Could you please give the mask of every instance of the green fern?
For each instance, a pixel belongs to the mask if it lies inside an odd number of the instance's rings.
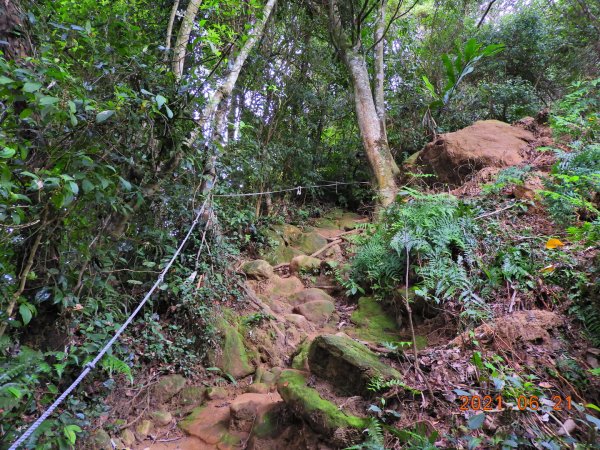
[[[384,434],[382,425],[377,419],[373,418],[369,418],[368,426],[365,431],[367,435],[365,441],[359,444],[347,448],[344,450],[385,450]]]
[[[112,378],[113,373],[117,373],[124,374],[132,384],[133,382],[133,378],[132,374],[131,369],[125,362],[119,359],[112,355],[106,355],[102,361],[102,368],[107,371]]]

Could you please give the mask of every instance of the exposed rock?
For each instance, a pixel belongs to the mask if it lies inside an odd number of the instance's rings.
[[[253,261],[247,261],[242,264],[241,269],[248,277],[260,280],[269,278],[273,276],[273,268],[267,261],[263,260],[255,260]]]
[[[335,304],[328,300],[316,300],[308,302],[299,305],[294,308],[294,312],[303,315],[309,322],[319,325],[324,325],[331,317],[335,309]]]
[[[312,330],[312,327],[307,319],[304,315],[300,314],[285,314],[284,317],[286,321],[291,323],[299,329],[307,332]]]
[[[135,433],[137,437],[139,440],[143,440],[147,437],[153,432],[154,426],[153,422],[150,420],[141,420],[137,425],[135,429]]]
[[[282,278],[276,275],[270,280],[270,284],[266,287],[265,295],[272,297],[286,297],[292,295],[301,291],[304,289],[304,285],[300,279],[294,276],[287,278]]]
[[[358,300],[358,308],[351,314],[351,321],[358,327],[348,330],[348,333],[360,339],[376,343],[388,341],[397,341],[399,337],[398,332],[398,326],[395,318],[385,312],[380,302],[370,297],[363,297]]]
[[[310,370],[308,362],[308,356],[310,345],[312,341],[307,339],[301,343],[292,356],[292,363],[291,365],[293,369],[300,370],[308,372]]]
[[[185,388],[180,392],[179,403],[183,406],[190,406],[195,405],[197,406],[203,402],[206,392],[206,388],[197,386],[190,386]]]
[[[327,245],[327,239],[315,232],[311,232],[309,233],[303,233],[294,243],[295,246],[297,246],[299,250],[308,255],[313,253]]]
[[[355,229],[360,222],[365,220],[364,218],[354,213],[344,213],[342,217],[338,221],[338,225],[341,230],[349,231]]]
[[[217,366],[224,372],[229,374],[237,379],[245,377],[253,373],[254,369],[249,362],[248,356],[241,336],[237,329],[222,320],[219,327],[223,335],[221,353],[217,359]]]
[[[335,299],[322,290],[317,288],[310,288],[301,291],[289,297],[287,301],[293,305],[298,305],[314,301],[328,301],[335,304]]]
[[[229,429],[235,431],[240,431],[249,433],[252,429],[253,425],[258,413],[258,408],[257,403],[251,400],[245,401],[236,401],[230,405],[230,416]]]
[[[547,346],[551,346],[551,339],[549,331],[562,325],[563,321],[559,315],[551,311],[541,310],[526,310],[512,313],[496,319],[491,322],[481,325],[472,331],[463,333],[450,342],[449,346],[460,346],[469,345],[474,338],[483,345],[492,344],[495,348],[505,350],[513,350],[513,346],[518,343],[528,343]]]
[[[299,239],[302,234],[302,230],[294,225],[286,224],[281,225],[272,225],[271,227],[288,245]]]
[[[90,439],[91,448],[94,450],[112,450],[113,448],[109,434],[103,429],[96,430],[91,436]]]
[[[210,387],[206,392],[207,398],[210,400],[214,400],[223,399],[227,398],[227,391],[225,388],[221,387]]]
[[[506,167],[519,164],[523,162],[522,152],[526,145],[535,140],[535,136],[529,131],[495,120],[477,121],[472,125],[456,132],[443,134],[439,136],[434,142],[427,144],[418,157],[417,164],[424,166],[425,170],[435,174],[440,181],[452,185],[461,185],[469,175],[485,167]]]
[[[162,377],[160,381],[155,385],[153,392],[153,396],[158,403],[168,402],[172,397],[179,393],[185,386],[186,380],[183,376],[175,374],[173,375],[169,375]]]
[[[313,430],[321,434],[323,438],[330,442],[338,448],[343,448],[361,442],[362,432],[367,426],[368,420],[346,414],[334,404],[322,398],[316,390],[307,386],[307,381],[303,373],[293,370],[284,370],[281,375],[277,386],[280,394],[290,411],[298,417],[306,421]]]
[[[292,273],[307,272],[319,272],[321,264],[322,261],[320,259],[305,255],[300,255],[293,258],[290,263],[290,270]]]
[[[333,335],[320,335],[312,343],[309,350],[309,364],[311,372],[320,377],[331,382],[342,392],[354,395],[362,395],[366,397],[370,395],[367,387],[370,380],[377,377],[386,380],[401,378],[401,374],[391,367],[381,362],[378,357],[365,346],[345,336]]]
[[[122,431],[121,436],[120,436],[123,443],[126,447],[130,447],[134,445],[136,441],[135,434],[130,429],[126,429]]]
[[[270,391],[269,385],[268,385],[264,383],[255,383],[250,385],[249,385],[246,390],[247,393],[266,394]]]
[[[316,220],[315,221],[315,225],[317,228],[328,229],[337,229],[339,228],[338,224],[335,219],[330,218],[326,217],[324,217]]]
[[[170,412],[166,411],[154,411],[148,416],[159,426],[164,426],[168,425],[172,422],[173,418]]]
[[[303,255],[303,252],[293,247],[284,245],[279,246],[270,250],[266,253],[262,255],[265,260],[274,266],[281,264],[288,263],[296,256]]]

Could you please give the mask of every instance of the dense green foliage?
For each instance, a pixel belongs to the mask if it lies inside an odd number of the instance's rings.
[[[126,0],[104,1],[15,1],[23,27],[0,47],[0,448],[15,438],[29,419],[38,415],[77,375],[118,328],[159,275],[202,204],[206,162],[215,145],[203,137],[188,143],[200,111],[227,72],[264,1],[203,0],[192,34],[181,82],[173,73],[165,40],[173,1]],[[146,309],[98,368],[93,390],[80,390],[27,443],[28,448],[73,448],[77,437],[106,411],[100,400],[121,380],[129,382],[143,364],[162,372],[196,373],[215,339],[211,317],[216,306],[242,300],[233,260],[242,250],[254,254],[269,241],[260,233],[263,225],[318,216],[327,202],[362,211],[372,211],[373,190],[363,185],[371,177],[360,138],[348,74],[331,42],[328,30],[304,1],[279,2],[260,44],[252,52],[231,95],[225,142],[218,150],[217,181],[210,209]],[[582,14],[576,1],[524,2],[494,7],[480,27],[478,22],[488,2],[425,1],[391,24],[385,39],[387,134],[397,162],[420,149],[432,134],[456,129],[488,117],[510,122],[552,106],[551,124],[556,135],[574,143],[571,152],[555,150],[559,159],[543,193],[549,212],[581,246],[596,244],[600,235],[598,200],[600,162],[598,100],[597,5],[590,3]],[[561,270],[542,276],[560,286],[572,286],[573,311],[596,339],[600,328],[600,307],[592,299],[594,267],[580,277],[571,254],[545,251],[540,235],[521,242],[516,235],[498,243],[499,221],[479,221],[477,216],[490,209],[507,186],[524,182],[528,168],[503,172],[489,188],[489,203],[475,204],[446,195],[429,196],[405,189],[402,201],[385,212],[382,221],[358,250],[349,284],[398,301],[409,265],[408,281],[417,296],[437,304],[455,302],[471,323],[490,315],[485,302],[508,284],[533,296],[534,273],[560,258]],[[339,181],[350,184],[322,189],[309,188],[267,196],[232,198],[218,195],[286,189]],[[434,130],[422,122],[430,106]],[[181,1],[175,31],[189,2]],[[371,49],[373,36],[366,32],[364,47]],[[369,15],[364,28],[374,27],[375,15]],[[372,51],[366,55],[369,72],[373,71]],[[18,41],[20,58],[8,48]]]

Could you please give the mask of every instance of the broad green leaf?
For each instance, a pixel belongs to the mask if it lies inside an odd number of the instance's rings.
[[[120,182],[124,190],[125,189],[127,191],[131,191],[132,187],[131,183],[123,178],[121,177],[119,177]]]
[[[430,93],[431,93],[434,98],[438,96],[437,95],[435,91],[435,88],[426,75],[422,75],[424,76],[422,77],[426,87]]]
[[[0,158],[7,159],[12,157],[16,154],[16,150],[5,146],[3,150],[0,150]]]
[[[87,193],[93,190],[94,188],[94,184],[89,181],[88,179],[84,179],[82,182],[82,187],[84,192]]]
[[[106,110],[101,112],[96,115],[96,123],[103,123],[115,114],[115,110]]]
[[[39,104],[42,106],[51,106],[59,102],[59,99],[55,97],[49,96],[44,96],[39,99]]]
[[[173,113],[171,109],[170,109],[166,104],[165,107],[167,115],[168,118],[171,119],[173,118]]]
[[[5,76],[0,76],[0,85],[11,84],[9,83],[14,83],[15,81]]]
[[[157,104],[159,111],[163,105],[167,102],[167,99],[163,96],[159,94],[160,95],[156,95],[155,100]]]
[[[485,420],[485,415],[484,413],[480,413],[473,416],[468,420],[468,425],[469,429],[473,430],[481,428]]]
[[[446,74],[448,78],[449,82],[449,85],[453,85],[456,84],[456,75],[454,69],[454,67],[451,61],[449,56],[447,54],[443,54],[442,56],[442,60],[444,65],[446,69]]]
[[[77,195],[79,192],[79,188],[76,182],[72,181],[70,181],[69,180],[68,185],[71,191],[74,195]]]
[[[26,325],[31,321],[32,317],[32,312],[26,304],[21,304],[19,307],[19,311],[25,325]]]
[[[39,90],[42,86],[42,84],[37,82],[29,82],[25,83],[22,89],[25,92],[29,93],[33,93]]]

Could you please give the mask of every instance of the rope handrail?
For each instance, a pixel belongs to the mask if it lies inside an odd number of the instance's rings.
[[[190,227],[185,237],[165,267],[160,273],[156,281],[133,312],[113,336],[92,361],[86,364],[84,369],[78,377],[44,412],[9,448],[9,450],[17,450],[36,430],[73,391],[96,365],[121,335],[137,315],[150,298],[153,293],[162,283],[166,275],[186,244],[203,214],[210,197],[210,194],[205,200]]]

